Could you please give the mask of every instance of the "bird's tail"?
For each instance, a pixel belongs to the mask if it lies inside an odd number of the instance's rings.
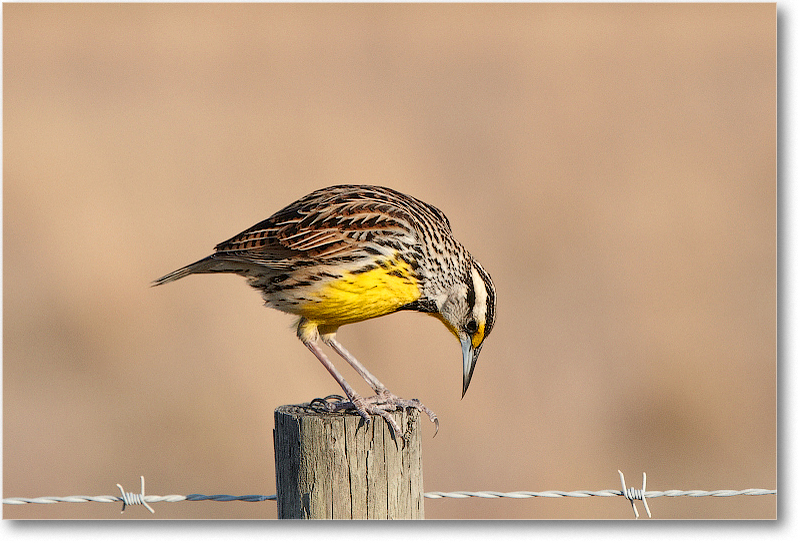
[[[201,273],[210,273],[222,270],[215,269],[219,266],[219,261],[213,259],[211,255],[205,258],[174,271],[152,282],[152,286],[156,286],[168,283],[182,278],[192,274]]]

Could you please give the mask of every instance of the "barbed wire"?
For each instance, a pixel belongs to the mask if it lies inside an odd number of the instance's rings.
[[[717,490],[713,491],[689,490],[646,491],[646,472],[643,476],[642,489],[626,488],[623,472],[618,471],[622,485],[622,490],[613,489],[596,491],[583,490],[571,491],[550,490],[541,492],[529,491],[500,492],[494,491],[477,491],[427,492],[422,495],[429,499],[453,498],[457,499],[474,498],[509,498],[514,499],[571,497],[576,498],[599,497],[623,497],[630,501],[636,518],[640,517],[634,501],[642,501],[649,517],[651,515],[646,499],[662,497],[721,497],[777,495],[777,490],[751,488],[742,490]],[[147,504],[162,502],[173,503],[183,501],[213,501],[226,502],[237,501],[254,502],[273,501],[277,500],[277,495],[210,495],[198,494],[157,496],[144,494],[144,477],[141,476],[141,493],[137,494],[123,491],[122,485],[118,485],[122,496],[87,496],[81,495],[62,497],[47,496],[36,498],[28,498],[12,497],[3,499],[3,505],[71,503],[86,503],[90,502],[109,503],[123,502],[122,513],[128,505],[143,505],[152,513],[156,512]]]

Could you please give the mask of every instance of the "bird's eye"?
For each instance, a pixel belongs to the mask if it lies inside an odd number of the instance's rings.
[[[466,326],[466,330],[469,334],[473,334],[477,332],[478,328],[478,324],[477,324],[476,320],[472,319],[467,322]]]

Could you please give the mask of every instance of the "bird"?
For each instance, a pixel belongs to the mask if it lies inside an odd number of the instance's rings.
[[[193,274],[230,273],[246,277],[248,284],[261,292],[266,306],[296,316],[296,335],[340,385],[347,398],[332,395],[337,401],[323,400],[329,411],[355,410],[369,425],[372,414],[382,417],[397,434],[400,428],[388,413],[412,407],[426,414],[439,430],[438,416],[418,400],[405,400],[393,394],[335,338],[339,327],[402,311],[416,311],[436,317],[460,342],[462,353],[462,399],[468,390],[481,350],[495,323],[496,292],[492,279],[479,262],[453,236],[449,220],[437,207],[388,187],[352,184],[331,186],[315,190],[240,233],[216,246],[213,254],[154,280],[153,286],[166,284]],[[376,394],[364,399],[343,377],[319,345],[326,344],[357,371]]]

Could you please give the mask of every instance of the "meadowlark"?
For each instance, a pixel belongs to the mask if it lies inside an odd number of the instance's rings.
[[[330,410],[354,409],[369,423],[371,414],[383,417],[397,433],[400,429],[387,412],[411,407],[426,413],[438,430],[437,416],[417,400],[404,400],[394,395],[338,342],[335,336],[339,327],[404,310],[414,310],[437,317],[461,342],[463,367],[462,398],[468,389],[484,341],[491,331],[495,320],[496,293],[490,275],[453,236],[449,221],[438,208],[392,189],[367,185],[339,185],[316,190],[241,233],[217,245],[213,254],[154,281],[156,286],[198,273],[234,273],[245,277],[251,286],[261,291],[265,305],[299,317],[296,326],[298,338],[313,353],[343,389],[348,399],[331,403]],[[375,392],[375,396],[363,398],[345,380],[320,347],[320,340],[347,361]]]

